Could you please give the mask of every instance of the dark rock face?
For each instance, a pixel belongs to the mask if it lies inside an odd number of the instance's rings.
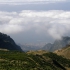
[[[66,45],[70,45],[70,37],[62,37],[62,39],[60,40],[55,40],[55,42],[53,44],[49,43],[45,45],[42,49],[50,51],[54,51],[62,48],[66,46]]]
[[[21,46],[16,45],[16,44],[12,38],[9,38],[11,37],[5,34],[1,33],[0,34],[0,48],[4,49],[13,50],[21,51],[23,50],[19,47]]]

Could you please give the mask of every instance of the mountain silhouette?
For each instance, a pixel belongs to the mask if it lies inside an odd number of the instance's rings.
[[[21,50],[20,46],[17,45],[11,37],[5,34],[1,33],[0,34],[0,48],[3,49],[13,50],[22,51],[22,48]]]
[[[47,44],[42,48],[43,50],[54,51],[62,48],[65,47],[65,46],[70,44],[70,37],[66,36],[68,37],[63,37],[59,40],[55,40],[53,44],[49,43]]]

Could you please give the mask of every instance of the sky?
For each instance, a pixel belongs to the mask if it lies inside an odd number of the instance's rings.
[[[47,43],[52,42],[56,39],[60,39],[63,36],[70,36],[70,10],[70,1],[68,0],[0,0],[0,32],[4,33],[11,36],[15,41],[16,43],[25,44],[43,44]]]

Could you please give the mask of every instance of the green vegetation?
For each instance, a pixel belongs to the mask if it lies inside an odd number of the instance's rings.
[[[42,54],[38,55],[40,54],[31,54],[30,52],[30,54],[22,52],[16,51],[6,51],[0,50],[0,70],[68,70],[65,68],[69,68],[70,66],[70,60],[67,59],[57,55],[53,53],[49,53],[51,52],[48,53],[45,53],[41,55]]]

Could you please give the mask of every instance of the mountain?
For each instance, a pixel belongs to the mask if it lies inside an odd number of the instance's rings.
[[[67,45],[67,46],[59,50],[54,51],[54,53],[57,53],[55,54],[60,55],[66,57],[68,59],[70,59],[70,45]]]
[[[61,37],[63,38],[59,40],[55,40],[53,44],[49,43],[47,44],[42,48],[43,50],[54,51],[62,48],[65,47],[65,46],[70,44],[70,37]]]
[[[31,45],[23,45],[19,44],[17,45],[21,46],[22,49],[26,52],[26,51],[35,50],[39,50],[41,48],[39,46]]]
[[[67,59],[54,53],[48,52],[43,50],[42,52],[42,50],[29,52],[24,53],[26,52],[12,51],[6,51],[0,50],[0,70],[70,70],[70,59]]]
[[[52,46],[53,48],[53,44],[49,43],[47,44],[41,49],[49,51]]]
[[[5,34],[1,33],[0,34],[0,48],[5,49],[12,50],[16,50],[21,51],[23,50],[19,47],[21,46],[16,45],[16,44],[13,39],[9,36]]]

